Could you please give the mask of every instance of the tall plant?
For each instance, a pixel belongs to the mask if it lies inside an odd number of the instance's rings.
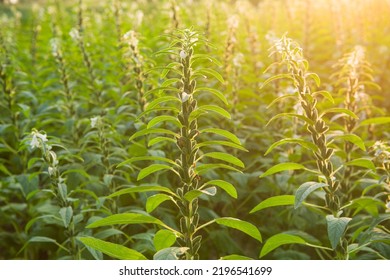
[[[137,178],[138,182],[159,171],[170,171],[174,178],[170,179],[171,185],[167,186],[144,184],[125,188],[109,196],[114,197],[125,194],[147,192],[155,192],[156,194],[149,196],[146,203],[146,211],[150,213],[164,201],[172,201],[178,209],[177,226],[169,226],[164,222],[148,214],[140,213],[125,213],[110,216],[89,225],[90,228],[116,224],[134,224],[151,223],[163,228],[154,235],[154,243],[156,250],[155,259],[173,259],[177,258],[192,259],[199,259],[198,252],[203,240],[200,231],[211,224],[216,223],[240,230],[261,242],[261,235],[257,228],[250,223],[229,217],[216,218],[210,221],[204,221],[198,210],[201,196],[214,196],[217,191],[216,186],[222,189],[235,199],[238,195],[233,185],[220,179],[204,180],[201,176],[209,170],[221,168],[236,171],[244,166],[241,160],[227,153],[214,151],[210,152],[203,151],[217,145],[223,145],[243,149],[237,137],[228,131],[213,127],[199,128],[201,116],[211,113],[230,119],[230,114],[217,105],[198,105],[197,96],[200,92],[208,92],[225,102],[222,92],[212,88],[198,86],[204,76],[211,76],[223,83],[221,75],[213,69],[196,67],[198,61],[205,59],[213,61],[212,57],[196,53],[197,48],[203,44],[203,39],[195,32],[189,29],[177,31],[170,46],[157,54],[167,54],[176,57],[177,61],[173,61],[164,69],[163,76],[171,72],[175,77],[166,80],[159,89],[162,93],[175,92],[178,97],[165,94],[151,102],[139,117],[161,111],[168,112],[151,118],[146,128],[135,133],[130,140],[146,135],[155,134],[163,134],[168,136],[157,136],[149,141],[149,146],[160,142],[175,143],[177,157],[172,159],[166,157],[148,156],[131,158],[119,165],[131,164],[138,161],[150,160],[160,162],[151,164],[140,171]],[[105,241],[85,237],[80,240],[86,244],[117,258],[124,258],[112,250],[114,245]],[[217,140],[213,141],[204,141],[201,136],[211,133],[227,139],[228,141]],[[128,258],[144,258],[141,254],[130,249],[121,247],[129,254]],[[161,128],[162,122],[172,125],[171,129]],[[216,159],[221,162],[209,162]],[[164,105],[168,103],[176,106],[170,106]],[[172,246],[177,242],[178,246]]]

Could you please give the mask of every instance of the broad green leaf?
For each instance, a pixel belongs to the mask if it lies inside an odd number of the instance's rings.
[[[283,245],[290,244],[306,244],[306,241],[300,237],[283,233],[282,233],[271,236],[267,241],[266,241],[260,253],[260,258],[264,257],[266,255],[277,248]]]
[[[159,251],[163,249],[168,248],[173,245],[176,241],[176,237],[175,233],[169,230],[162,229],[157,232],[156,233],[153,239],[153,241],[156,251]]]
[[[64,224],[65,228],[69,228],[68,227],[72,219],[73,215],[73,210],[71,206],[67,206],[69,207],[64,207],[59,210],[59,213],[62,220]]]
[[[214,187],[210,187],[210,188],[199,190],[192,190],[187,192],[184,196],[185,199],[190,202],[197,198],[198,197],[203,194],[210,196],[214,196],[216,193],[216,188]]]
[[[213,133],[224,137],[239,145],[241,145],[241,143],[239,139],[232,133],[228,131],[222,129],[214,128],[207,128],[200,131],[200,134],[207,133]]]
[[[305,167],[303,165],[295,163],[289,162],[285,162],[287,163],[281,163],[274,166],[270,168],[265,172],[261,175],[258,177],[262,178],[276,173],[284,171],[291,170],[305,169]]]
[[[168,247],[170,248],[166,248],[159,251],[153,256],[153,260],[179,260],[180,258],[189,248],[185,247]]]
[[[200,88],[196,88],[196,91],[195,89],[194,94],[198,92],[209,92],[213,94],[217,97],[227,105],[228,105],[228,102],[224,94],[217,90],[212,88],[206,87],[198,87]]]
[[[218,60],[213,57],[209,55],[201,54],[194,54],[192,57],[192,62],[196,61],[197,60],[203,60],[201,59],[207,60],[216,64],[217,66],[222,67],[223,65]]]
[[[90,176],[87,172],[82,169],[68,169],[61,174],[64,176],[71,173],[77,173],[81,175],[86,178],[90,178]]]
[[[237,198],[237,192],[235,188],[231,183],[221,180],[211,180],[204,184],[205,185],[212,185],[217,186],[221,188],[228,193],[231,197],[236,198]]]
[[[145,109],[145,111],[148,111],[152,109],[158,105],[165,102],[170,102],[168,103],[176,102],[181,103],[181,101],[178,97],[170,96],[162,96],[164,97],[160,97],[156,99],[155,99],[149,103]]]
[[[351,220],[352,219],[347,217],[337,218],[332,215],[327,215],[326,217],[327,225],[328,237],[330,241],[332,248],[335,249],[339,243],[345,231],[348,224]]]
[[[133,157],[117,165],[118,168],[124,165],[135,162],[140,161],[161,161],[166,162],[173,165],[177,166],[177,164],[173,161],[169,159],[164,157],[150,156],[143,156],[139,157]]]
[[[369,125],[374,124],[383,124],[390,123],[390,117],[378,117],[374,118],[370,118],[361,122],[360,125],[361,126]]]
[[[323,90],[319,91],[317,91],[312,93],[313,96],[320,94],[321,95],[327,99],[334,104],[335,102],[330,92]]]
[[[204,68],[196,70],[195,70],[193,74],[194,76],[199,75],[212,76],[222,83],[223,85],[224,81],[224,80],[221,74],[220,74],[216,71],[210,68]]]
[[[357,215],[360,211],[364,210],[368,212],[371,216],[376,217],[377,217],[379,212],[378,208],[384,208],[384,204],[382,201],[372,197],[359,197],[361,198],[354,199],[349,207],[353,209],[356,208],[352,216],[353,216]]]
[[[282,79],[289,79],[293,80],[293,77],[289,74],[280,74],[273,76],[269,78],[265,81],[262,84],[260,88],[264,88],[266,85],[275,80]]]
[[[248,257],[235,254],[231,254],[233,255],[228,255],[220,258],[220,260],[253,260],[252,258]]]
[[[218,114],[228,119],[231,119],[231,115],[224,109],[218,106],[214,105],[201,105],[203,106],[199,106],[194,112],[193,110],[194,114],[196,111],[204,111],[213,112]],[[191,116],[190,117],[191,119]]]
[[[268,109],[273,106],[273,105],[281,100],[289,98],[293,98],[296,99],[297,97],[297,95],[295,94],[285,94],[283,95],[282,95],[273,100],[267,107],[267,109]]]
[[[313,79],[315,82],[318,88],[320,85],[320,80],[319,76],[315,73],[307,73],[305,76]]]
[[[226,226],[232,228],[236,229],[248,235],[261,242],[262,242],[262,238],[260,232],[257,227],[250,223],[245,221],[240,220],[236,218],[228,217],[225,217],[221,218],[216,218],[215,221],[218,224]]]
[[[205,141],[197,144],[196,147],[201,148],[199,147],[209,146],[218,145],[222,146],[226,146],[238,149],[244,151],[248,152],[249,151],[240,145],[235,143],[234,143],[226,141]]]
[[[33,226],[33,224],[39,220],[48,218],[55,219],[59,219],[59,218],[53,215],[44,215],[40,216],[33,218],[29,220],[25,227],[25,233],[28,233],[29,229]]]
[[[305,116],[299,114],[293,113],[280,113],[271,118],[266,125],[267,126],[272,122],[277,119],[284,117],[294,117],[300,119],[305,122],[313,125],[314,123],[313,121]]]
[[[161,87],[166,87],[178,82],[180,82],[180,79],[176,78],[172,78],[165,80],[161,85]]]
[[[241,160],[234,156],[233,155],[221,152],[211,152],[203,155],[203,157],[209,157],[217,159],[230,163],[239,167],[243,168],[245,167],[243,162]]]
[[[108,196],[108,198],[110,198],[118,196],[125,194],[133,193],[152,192],[164,192],[173,195],[175,195],[176,194],[169,189],[170,188],[160,186],[152,185],[147,185],[143,186],[131,186],[127,188],[125,188],[115,192]]]
[[[209,170],[218,169],[223,168],[221,169],[226,169],[242,173],[243,172],[238,169],[233,167],[225,164],[201,164],[196,167],[196,172],[200,175],[201,175],[209,171]]]
[[[136,120],[141,120],[144,116],[148,115],[152,112],[167,111],[171,113],[171,114],[175,114],[180,112],[181,111],[177,108],[179,107],[170,106],[166,106],[162,107],[157,106],[153,108],[148,110],[144,111],[137,116]],[[160,114],[161,116],[161,113]]]
[[[279,195],[281,196],[276,196],[268,198],[261,202],[250,211],[250,213],[252,213],[271,207],[279,206],[292,205],[294,204],[295,196],[293,195]]]
[[[328,186],[328,185],[324,183],[314,182],[306,182],[300,186],[296,192],[295,197],[295,202],[294,207],[295,209],[299,207],[303,202],[306,198],[306,197],[316,190],[323,187]]]
[[[94,228],[104,226],[118,225],[141,224],[155,224],[160,225],[167,228],[167,227],[163,222],[156,218],[148,215],[137,213],[124,213],[122,214],[116,214],[103,218],[92,223],[88,225],[87,224],[87,228]]]
[[[345,108],[329,108],[331,109],[324,110],[320,117],[322,118],[325,115],[329,113],[342,113],[347,115],[355,119],[359,119],[357,115],[353,112]]]
[[[354,134],[348,134],[344,135],[340,135],[333,137],[336,139],[342,139],[346,141],[348,141],[359,147],[361,150],[366,151],[366,148],[363,140],[358,136]]]
[[[147,126],[147,129],[151,128],[162,122],[168,122],[172,123],[178,127],[181,128],[182,126],[180,122],[178,121],[176,117],[164,115],[160,115],[162,116],[157,116],[150,120]]]
[[[274,143],[270,146],[264,155],[266,155],[270,152],[275,148],[281,145],[286,144],[298,144],[305,148],[315,152],[318,150],[318,147],[314,144],[311,142],[305,141],[301,139],[295,138],[285,138]]]
[[[65,251],[69,252],[69,250],[65,247],[56,241],[55,239],[43,236],[35,236],[31,238],[30,238],[19,251],[17,254],[17,255],[21,252],[31,243],[52,243],[54,244]]]
[[[360,159],[355,159],[346,163],[345,164],[345,165],[350,166],[357,166],[365,168],[370,169],[373,171],[375,171],[376,168],[374,164],[371,160],[363,158],[358,158]]]
[[[139,252],[121,245],[101,240],[91,237],[78,237],[77,239],[81,241],[85,245],[102,252],[107,255],[114,258],[122,260],[147,260],[147,258]]]
[[[168,141],[166,142],[176,143],[176,140],[171,138],[165,137],[155,137],[148,142],[148,147],[149,147],[161,142]]]
[[[146,202],[146,211],[149,213],[153,211],[156,208],[162,203],[165,201],[170,200],[172,200],[172,197],[166,194],[158,194],[148,197],[147,201]]]
[[[133,134],[129,139],[131,141],[138,137],[139,137],[150,134],[167,134],[175,136],[178,136],[178,134],[169,130],[165,129],[157,128],[147,128],[142,130],[141,130]]]
[[[141,170],[140,171],[137,178],[138,181],[141,180],[149,175],[159,171],[162,170],[174,170],[170,166],[162,164],[153,164],[149,166],[145,168],[144,168]]]

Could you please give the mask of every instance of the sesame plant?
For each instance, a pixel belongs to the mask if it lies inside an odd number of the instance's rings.
[[[389,2],[380,0],[333,1],[319,0],[160,1],[90,0],[13,0],[0,3],[0,259],[303,259],[390,259],[389,146],[390,102],[388,96],[390,67]]]
[[[292,205],[297,208],[304,204],[309,195],[316,195],[323,203],[308,203],[307,207],[314,209],[325,218],[330,248],[312,244],[298,235],[280,233],[273,236],[267,241],[261,251],[260,256],[263,256],[283,244],[298,243],[317,248],[321,257],[347,259],[356,255],[357,251],[362,250],[376,242],[386,242],[386,237],[388,233],[384,233],[384,239],[366,240],[362,243],[356,235],[348,236],[348,232],[355,232],[354,228],[363,231],[362,235],[370,235],[376,230],[380,230],[377,219],[369,220],[371,227],[366,228],[367,218],[356,215],[364,209],[376,217],[377,206],[384,207],[386,202],[377,198],[383,197],[383,193],[379,193],[375,198],[364,198],[364,193],[352,198],[352,190],[360,186],[351,183],[345,172],[351,172],[349,166],[357,166],[361,169],[355,172],[356,176],[366,176],[370,178],[375,168],[372,160],[365,158],[351,159],[351,147],[345,144],[340,147],[337,140],[347,141],[365,151],[365,145],[360,137],[352,133],[351,122],[358,117],[349,108],[330,107],[320,113],[318,107],[319,96],[334,103],[332,95],[326,91],[316,91],[312,89],[321,85],[318,75],[309,71],[308,63],[303,56],[303,52],[299,45],[289,38],[284,36],[275,44],[274,49],[281,57],[281,61],[275,64],[286,66],[287,73],[280,74],[269,78],[264,85],[276,79],[290,79],[295,89],[295,94],[280,96],[276,102],[284,98],[296,97],[300,105],[297,109],[297,113],[282,113],[273,117],[272,121],[281,117],[291,117],[298,118],[310,136],[310,141],[306,140],[304,136],[293,138],[285,138],[275,143],[267,150],[266,155],[280,145],[289,144],[298,144],[311,152],[314,156],[315,169],[310,169],[301,164],[292,162],[284,162],[275,165],[263,173],[260,178],[283,171],[304,169],[308,174],[314,174],[308,178],[317,178],[317,180],[305,182],[298,187],[294,195],[284,195],[272,197],[262,202],[252,209],[252,213],[268,207],[287,205]],[[347,126],[341,129],[342,134],[338,134],[340,127],[336,122],[334,126],[325,116],[333,113],[338,114],[331,119],[336,119],[345,115]],[[348,91],[346,100],[347,106],[351,104],[351,95]],[[371,248],[372,252],[384,258],[380,253]],[[359,82],[354,79],[353,83],[358,86]],[[335,255],[329,255],[328,251],[333,251]],[[381,187],[386,190],[385,186]]]

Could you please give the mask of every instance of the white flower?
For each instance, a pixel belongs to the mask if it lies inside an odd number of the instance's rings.
[[[55,168],[53,167],[48,167],[48,172],[50,176],[53,176],[55,173]]]
[[[54,38],[50,40],[50,43],[53,56],[57,57],[59,54],[59,40],[58,38]]]
[[[182,102],[184,103],[189,99],[190,95],[185,92],[182,92],[181,97]]]
[[[99,119],[98,115],[97,117],[94,117],[90,119],[91,121],[91,126],[92,128],[96,127],[97,123],[98,124]]]
[[[42,142],[43,143],[44,143],[48,141],[47,139],[47,135],[46,134],[42,134],[36,131],[33,131],[32,134],[32,138],[30,144],[31,148],[40,148]]]
[[[69,34],[74,41],[79,41],[81,37],[79,32],[76,28],[72,28],[72,29]]]
[[[130,45],[134,47],[137,47],[139,42],[139,41],[136,36],[135,31],[131,30],[129,31],[123,35],[123,39]]]
[[[239,19],[237,15],[232,15],[234,16],[230,16],[227,21],[228,27],[231,29],[237,29],[239,24]]]
[[[244,55],[242,53],[238,53],[234,56],[233,61],[233,65],[236,67],[241,67],[244,61]]]
[[[181,50],[179,54],[182,59],[185,59],[187,57],[187,53],[183,50]]]

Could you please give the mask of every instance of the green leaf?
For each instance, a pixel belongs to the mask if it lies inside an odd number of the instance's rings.
[[[239,139],[232,133],[228,131],[222,129],[214,128],[207,128],[200,131],[200,134],[207,133],[213,133],[224,137],[239,145],[241,145],[241,143]]]
[[[358,158],[360,159],[355,159],[349,162],[345,163],[345,165],[350,166],[357,166],[365,168],[370,169],[375,172],[376,168],[374,164],[371,160],[363,158]]]
[[[191,113],[190,120],[193,113],[196,114],[197,111],[202,111],[213,112],[218,114],[228,119],[231,119],[231,115],[224,109],[218,106],[214,105],[201,105],[203,106],[199,106],[196,110]]]
[[[204,68],[196,70],[195,69],[193,76],[200,75],[212,76],[222,83],[223,85],[224,81],[224,80],[222,76],[216,71],[210,68]]]
[[[196,147],[199,148],[205,146],[210,146],[215,145],[226,146],[238,149],[244,151],[248,152],[248,150],[241,146],[241,145],[226,141],[205,141],[197,144]]]
[[[291,170],[305,169],[305,167],[303,165],[295,163],[289,162],[285,163],[281,163],[274,166],[270,168],[265,172],[261,175],[258,177],[262,178],[276,173],[284,171]]]
[[[159,251],[153,256],[153,260],[179,260],[180,258],[189,248],[185,247],[168,247],[170,248],[166,248]]]
[[[33,226],[33,224],[39,220],[49,218],[55,219],[59,219],[59,218],[53,215],[44,215],[40,216],[33,218],[29,220],[25,227],[25,233],[28,233],[29,229]]]
[[[71,206],[67,206],[69,207],[64,207],[59,210],[59,213],[62,220],[64,224],[65,228],[69,228],[68,227],[72,219],[73,215],[73,210]]]
[[[328,237],[330,241],[332,248],[335,249],[339,243],[345,231],[348,224],[351,220],[352,219],[347,217],[337,218],[332,215],[327,215],[326,218],[327,223]]]
[[[248,257],[235,254],[231,254],[233,255],[228,255],[220,258],[220,260],[253,260],[253,259]]]
[[[317,91],[312,93],[313,96],[315,96],[319,94],[326,98],[327,99],[334,104],[335,103],[333,98],[330,92],[323,90],[319,91]]]
[[[302,120],[303,121],[309,124],[312,124],[313,126],[314,122],[313,121],[305,116],[299,114],[293,113],[280,113],[271,118],[266,125],[267,126],[272,122],[277,119],[283,117],[295,117]]]
[[[365,210],[373,217],[377,217],[379,212],[378,209],[380,207],[384,207],[384,203],[382,201],[372,197],[359,197],[361,198],[354,199],[349,207],[350,208],[356,208],[352,216],[353,216],[357,215],[360,211]]]
[[[221,180],[211,180],[204,184],[204,186],[207,185],[212,185],[217,186],[221,188],[228,193],[231,197],[236,198],[237,198],[237,192],[235,188],[231,183]]]
[[[156,233],[153,239],[153,241],[156,251],[159,251],[163,249],[168,248],[173,245],[176,241],[176,235],[172,231],[163,229],[156,232]]]
[[[85,245],[102,252],[107,255],[114,258],[122,260],[147,260],[147,258],[139,252],[121,245],[101,240],[91,237],[78,237],[77,239],[81,241]]]
[[[347,115],[355,119],[359,119],[357,115],[353,112],[347,109],[343,108],[329,108],[331,109],[324,110],[320,117],[321,118],[325,115],[329,113],[342,113]]]
[[[311,142],[305,141],[301,139],[295,138],[285,138],[274,143],[270,146],[264,155],[266,155],[270,152],[275,148],[279,146],[287,143],[288,144],[298,144],[305,148],[315,152],[318,150],[318,147],[314,144]]]
[[[281,100],[289,98],[293,98],[296,99],[297,97],[297,95],[295,94],[284,94],[274,99],[267,107],[267,109],[268,109],[273,106],[273,105]]]
[[[151,185],[147,185],[143,186],[132,186],[115,192],[108,196],[108,198],[110,198],[118,196],[125,194],[133,193],[152,192],[164,192],[173,195],[175,195],[176,194],[169,189],[169,188],[161,186]]]
[[[329,185],[324,183],[314,182],[306,182],[300,186],[296,192],[295,197],[295,202],[294,207],[295,209],[299,207],[310,193],[311,193],[320,188],[322,188]]]
[[[175,136],[178,136],[178,134],[171,131],[167,129],[155,128],[147,128],[142,130],[141,130],[133,134],[129,139],[131,141],[138,137],[139,137],[150,134],[167,134]]]
[[[366,151],[366,148],[363,140],[358,136],[354,134],[348,134],[344,135],[338,135],[333,138],[338,139],[342,139],[346,141],[348,141],[359,147],[361,150]]]
[[[94,228],[104,226],[118,225],[141,224],[155,224],[160,225],[167,228],[167,227],[163,222],[156,218],[148,215],[137,213],[124,213],[122,214],[116,214],[103,218],[92,223],[88,225],[87,224],[87,228]]]
[[[217,159],[230,163],[239,167],[243,168],[245,167],[243,162],[241,160],[234,156],[233,155],[221,152],[211,152],[203,155],[202,157],[209,157]]]
[[[262,238],[260,232],[257,227],[250,223],[245,221],[240,220],[236,218],[226,217],[222,217],[224,218],[217,218],[216,217],[215,222],[221,225],[236,229],[248,235],[261,242],[262,242]]]
[[[169,103],[176,102],[181,103],[181,100],[179,98],[172,96],[165,96],[155,99],[149,103],[145,109],[145,111],[148,111],[154,108],[158,105],[162,103],[169,102]]]
[[[306,244],[306,241],[300,237],[283,233],[282,233],[271,236],[267,241],[266,241],[260,253],[260,258],[264,257],[266,255],[277,248],[283,245],[290,244]]]
[[[168,195],[164,194],[158,194],[148,197],[147,201],[146,202],[146,211],[149,213],[153,211],[156,208],[162,203],[165,201],[170,200],[172,200],[172,197]]]
[[[320,80],[319,76],[315,73],[307,73],[305,76],[313,79],[315,82],[318,88],[320,85]]]
[[[138,181],[141,180],[149,175],[159,171],[162,170],[173,170],[172,167],[169,166],[164,164],[153,164],[146,167],[141,170],[140,171],[137,178]]]
[[[196,88],[196,91],[195,89],[194,94],[198,92],[209,92],[213,94],[227,105],[228,105],[228,102],[224,94],[217,90],[212,88],[206,87],[198,87],[200,88]]]
[[[82,169],[68,169],[61,174],[64,176],[70,173],[77,173],[81,175],[86,178],[90,178],[90,176],[87,172]]]
[[[117,165],[117,168],[127,164],[139,161],[161,161],[166,162],[175,166],[177,166],[177,164],[173,161],[169,159],[164,157],[150,156],[142,156],[140,157],[133,157]]]
[[[216,189],[215,187],[211,187],[206,189],[200,190],[192,190],[187,192],[184,196],[185,199],[190,202],[197,198],[198,197],[203,194],[211,196],[214,196],[216,193]]]
[[[168,141],[166,142],[176,143],[176,140],[171,138],[165,137],[155,137],[148,142],[148,147],[149,147],[161,142]]]
[[[182,126],[180,122],[178,121],[176,117],[164,115],[160,115],[162,116],[157,116],[150,120],[147,126],[147,129],[151,128],[162,122],[170,122],[177,126],[177,127],[181,128]]]
[[[276,196],[268,198],[261,202],[250,211],[250,213],[252,213],[271,207],[279,206],[292,205],[294,204],[295,196],[293,195],[279,195],[281,196]]]
[[[375,118],[370,118],[361,122],[360,125],[361,126],[376,124],[383,124],[390,123],[390,117],[377,117]]]
[[[243,172],[238,169],[233,167],[225,164],[202,164],[197,166],[196,167],[196,172],[200,175],[201,175],[209,171],[209,170],[218,169],[223,168],[221,169],[226,169],[234,171],[241,173]]]
[[[293,77],[289,74],[280,74],[273,76],[269,78],[265,81],[263,83],[260,88],[264,88],[266,85],[275,80],[282,79],[289,79],[293,80]]]

